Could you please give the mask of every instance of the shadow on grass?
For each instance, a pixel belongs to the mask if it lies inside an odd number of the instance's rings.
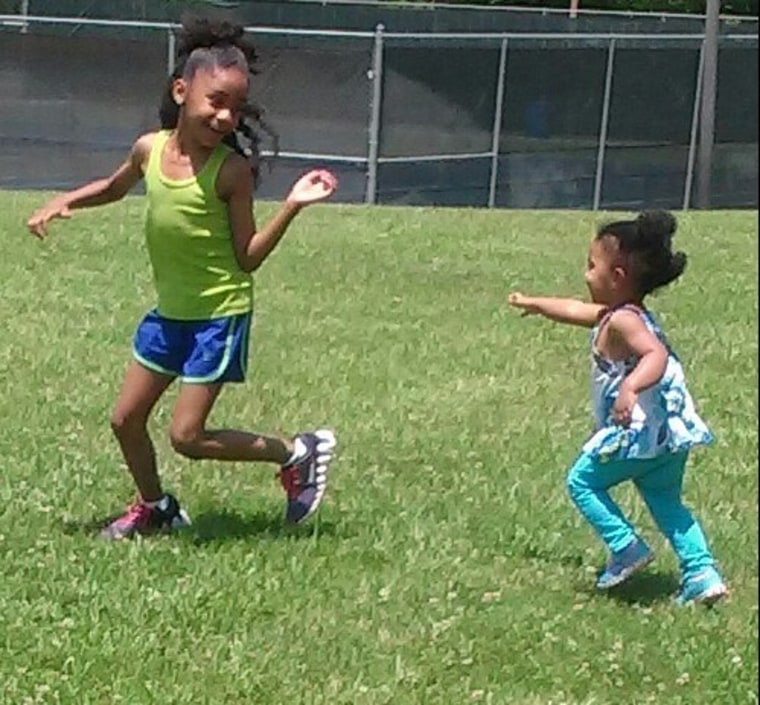
[[[601,593],[593,586],[593,582],[578,587],[581,592],[587,592],[592,596],[602,596],[625,604],[645,607],[658,603],[670,601],[677,592],[680,586],[678,578],[673,573],[647,571],[635,574],[624,583],[616,587]],[[529,546],[519,552],[522,557],[529,560],[564,566],[570,568],[581,568],[585,562],[585,556],[579,553],[553,553],[547,549]]]
[[[303,525],[286,525],[280,515],[262,512],[249,515],[227,510],[211,510],[192,516],[192,525],[170,535],[173,537],[199,545],[229,540],[264,539],[273,540],[281,538],[298,539],[314,539],[321,535],[334,536],[336,532],[336,523],[323,520],[318,515]],[[63,532],[68,535],[87,535],[97,537],[101,530],[120,515],[116,514],[112,516],[82,520],[67,520],[63,522]]]
[[[648,606],[658,603],[671,601],[679,588],[679,579],[671,573],[653,572],[637,573],[624,583],[607,591],[605,595],[610,599],[630,605]]]
[[[572,553],[552,552],[552,550],[533,546],[528,546],[517,552],[520,557],[532,561],[550,564],[558,564],[569,567],[578,568],[582,566],[584,562],[584,556],[580,553]]]
[[[275,540],[280,538],[301,539],[313,539],[321,535],[332,536],[336,535],[336,524],[322,519],[318,515],[302,525],[286,525],[281,516],[275,514],[260,512],[250,515],[244,515],[236,512],[225,510],[215,511],[211,510],[194,517],[192,526],[184,534],[197,545],[228,540],[263,539]]]
[[[62,521],[62,529],[64,534],[71,535],[83,535],[98,536],[100,531],[123,514],[113,514],[113,515],[100,518],[92,517],[87,520],[69,519]]]

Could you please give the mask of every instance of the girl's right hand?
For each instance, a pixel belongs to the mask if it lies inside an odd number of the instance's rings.
[[[47,234],[47,227],[49,222],[55,218],[67,218],[71,217],[71,211],[67,205],[59,203],[54,200],[47,204],[32,215],[27,222],[27,227],[32,235],[42,240]]]

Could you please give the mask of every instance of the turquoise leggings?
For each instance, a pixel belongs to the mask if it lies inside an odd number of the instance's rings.
[[[611,552],[620,552],[638,537],[633,526],[610,496],[609,489],[625,481],[632,481],[640,494],[659,529],[669,542],[678,557],[683,578],[687,580],[715,563],[701,526],[682,502],[683,480],[688,451],[676,454],[669,454],[650,459],[636,459],[602,462],[584,453],[580,455],[567,475],[567,486],[571,499]]]

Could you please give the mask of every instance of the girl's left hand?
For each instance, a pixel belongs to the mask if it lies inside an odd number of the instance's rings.
[[[618,395],[613,406],[612,413],[614,421],[621,426],[627,426],[631,423],[633,410],[638,400],[638,394],[623,384],[620,388]]]
[[[313,170],[301,176],[293,186],[286,200],[293,204],[306,205],[322,201],[330,197],[337,190],[338,181],[336,177],[332,172],[325,170]]]

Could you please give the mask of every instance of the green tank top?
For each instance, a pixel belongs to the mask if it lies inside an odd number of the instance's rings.
[[[223,143],[217,146],[196,176],[181,180],[170,180],[161,173],[161,154],[172,131],[165,130],[156,133],[151,150],[145,175],[147,202],[145,222],[146,241],[158,298],[157,312],[167,318],[185,320],[203,320],[245,313],[253,309],[253,277],[240,268],[235,257],[226,204],[216,194],[216,179],[223,162],[232,150]]]

